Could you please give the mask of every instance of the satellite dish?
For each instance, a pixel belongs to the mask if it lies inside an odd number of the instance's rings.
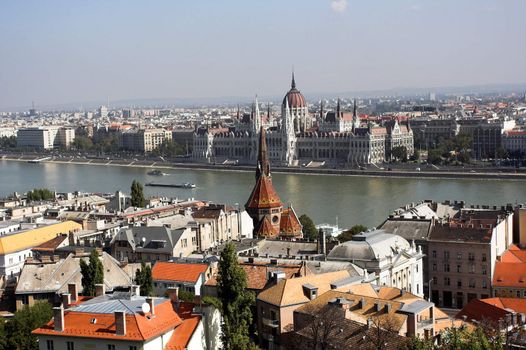
[[[150,305],[147,303],[143,303],[141,306],[142,313],[145,314],[149,313],[150,311]]]

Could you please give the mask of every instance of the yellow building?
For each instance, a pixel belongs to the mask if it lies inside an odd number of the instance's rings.
[[[9,277],[13,277],[19,274],[23,266],[25,259],[32,256],[31,249],[62,234],[68,234],[82,229],[81,225],[72,221],[67,221],[59,223],[48,225],[26,230],[11,233],[0,237],[0,274]]]

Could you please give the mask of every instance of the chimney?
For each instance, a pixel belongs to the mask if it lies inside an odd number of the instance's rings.
[[[63,293],[62,296],[62,304],[64,309],[66,309],[70,306],[71,302],[71,294],[67,293]]]
[[[54,322],[54,330],[56,331],[63,332],[65,328],[64,315],[64,308],[62,307],[55,307],[53,308]]]
[[[115,317],[116,331],[116,335],[118,335],[122,336],[126,335],[126,316],[125,311],[115,311],[114,313]]]
[[[130,287],[131,295],[132,296],[140,296],[140,286],[138,285],[133,285]]]
[[[386,303],[385,306],[385,312],[388,313],[391,311],[391,305],[390,303]]]
[[[367,321],[367,325],[368,329],[371,329],[373,325],[373,322],[371,318],[368,318]]]
[[[169,298],[172,303],[175,303],[179,301],[178,295],[179,289],[178,287],[170,287],[167,289],[167,293]]]
[[[95,284],[95,296],[97,297],[105,295],[105,285],[103,284]]]
[[[78,300],[78,296],[77,287],[75,283],[69,283],[68,286],[68,292],[71,296],[71,302],[76,303]]]
[[[366,300],[363,296],[360,300],[360,305],[358,306],[362,309],[364,309],[366,302]]]
[[[153,316],[155,314],[155,310],[154,299],[152,297],[148,297],[146,298],[146,302],[150,307],[150,311]]]

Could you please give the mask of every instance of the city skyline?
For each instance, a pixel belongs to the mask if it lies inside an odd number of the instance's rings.
[[[379,2],[321,0],[309,2],[291,1],[287,2],[269,1],[259,5],[230,0],[219,4],[211,1],[172,3],[160,1],[148,5],[137,2],[94,2],[86,3],[58,1],[44,5],[37,2],[5,3],[1,5],[0,38],[7,49],[0,60],[0,109],[31,105],[32,100],[38,106],[111,100],[162,99],[169,100],[252,96],[256,93],[262,96],[280,96],[288,83],[293,65],[298,78],[298,85],[306,95],[341,92],[502,84],[520,85],[526,82],[526,76],[521,63],[526,57],[526,49],[518,45],[524,33],[520,16],[526,8],[522,1],[509,1],[499,5],[494,1],[415,1]]]

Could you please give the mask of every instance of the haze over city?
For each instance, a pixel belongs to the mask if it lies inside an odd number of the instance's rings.
[[[318,0],[312,1],[210,1],[91,1],[87,2],[65,1],[42,2],[38,1],[3,2],[0,6],[0,38],[3,48],[0,60],[0,109],[30,106],[32,100],[38,106],[93,102],[139,99],[174,99],[219,97],[280,96],[289,82],[293,65],[299,88],[309,94],[391,89],[498,84],[521,84],[526,82],[526,48],[523,44],[525,31],[523,15],[526,10],[526,2],[518,0],[500,1],[483,0],[411,1]]]

